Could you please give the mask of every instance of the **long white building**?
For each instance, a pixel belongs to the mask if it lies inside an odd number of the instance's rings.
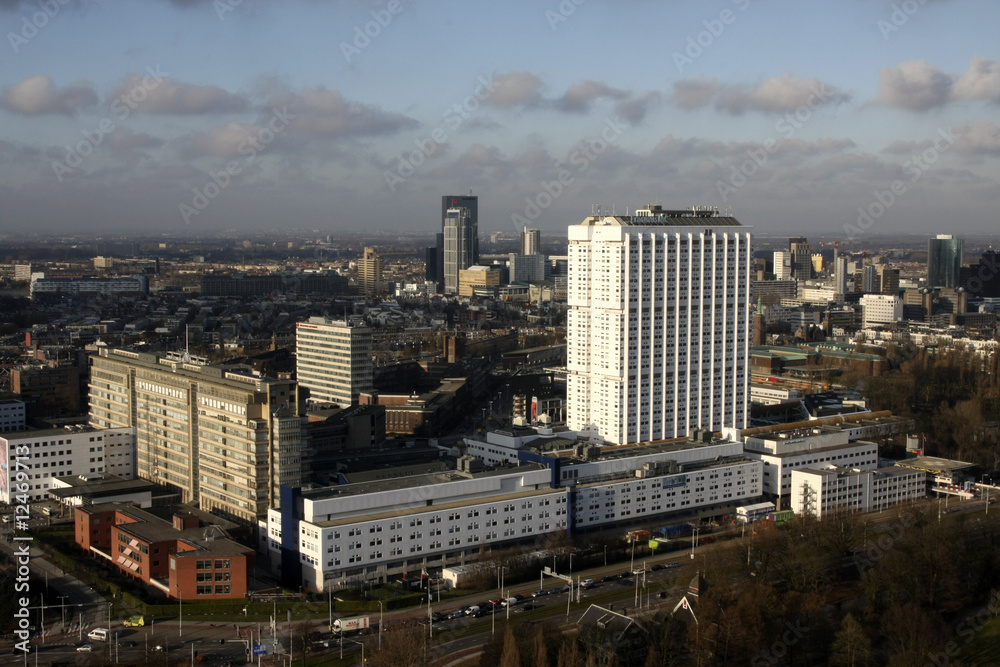
[[[386,471],[379,471],[382,478],[305,492],[288,489],[279,509],[269,511],[267,534],[272,563],[281,563],[283,582],[321,590],[353,581],[382,578],[432,567],[460,564],[475,559],[482,548],[502,548],[520,543],[539,541],[560,533],[633,524],[652,526],[736,513],[736,508],[761,497],[761,463],[743,456],[740,442],[714,439],[709,432],[698,432],[695,439],[608,449],[556,437],[502,438],[492,443],[468,441],[469,448],[495,448],[494,461],[506,460],[508,465],[489,467],[479,457],[463,456],[458,470],[394,478]]]
[[[61,477],[108,473],[132,480],[136,471],[136,431],[131,428],[116,428],[100,429],[82,425],[59,428],[34,430],[6,433],[0,436],[0,501],[12,504],[12,498],[25,491],[31,501],[46,499],[54,477]],[[19,478],[19,473],[27,476]]]
[[[828,465],[792,471],[792,509],[796,515],[810,515],[819,519],[832,513],[877,511],[921,498],[926,496],[926,472],[900,467],[888,467],[871,470],[865,470]]]
[[[368,327],[350,320],[334,321],[321,317],[312,317],[306,322],[299,322],[296,326],[296,372],[299,386],[309,388],[309,402],[332,403],[345,407],[356,404],[360,393],[373,391],[372,331]]]
[[[748,364],[752,325],[750,303],[752,259],[750,230],[731,217],[719,216],[715,209],[670,211],[652,205],[631,215],[596,215],[569,227],[569,297],[567,369],[567,426],[595,440],[615,444],[643,442],[682,436],[697,428],[745,427],[748,417],[749,379]]]

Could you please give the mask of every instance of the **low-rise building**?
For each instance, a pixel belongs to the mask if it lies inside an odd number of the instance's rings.
[[[26,426],[26,417],[25,402],[14,399],[5,399],[0,401],[0,433],[23,431]]]
[[[809,515],[819,519],[832,514],[847,512],[865,512],[878,511],[926,496],[926,472],[900,467],[887,467],[863,470],[856,468],[828,465],[815,468],[809,468],[792,471],[792,508],[796,515]]]
[[[0,438],[0,501],[10,504],[12,496],[25,494],[33,501],[46,499],[54,478],[61,477],[98,474],[108,472],[129,480],[135,476],[136,452],[134,428],[100,429],[82,425],[61,428],[30,430],[3,434]],[[27,474],[27,479],[18,480],[18,474]]]
[[[246,597],[248,589],[248,576],[255,563],[255,551],[230,539],[228,530],[236,528],[235,524],[190,506],[158,507],[143,509],[124,503],[104,503],[98,505],[75,507],[75,537],[77,544],[94,556],[109,560],[121,571],[165,593],[169,598],[190,600]]]

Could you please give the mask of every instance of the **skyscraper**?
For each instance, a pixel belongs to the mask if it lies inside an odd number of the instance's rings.
[[[630,443],[682,436],[697,428],[745,427],[748,419],[749,375],[748,365],[751,328],[750,288],[752,273],[751,233],[734,218],[719,215],[716,209],[666,210],[652,205],[631,215],[592,216],[569,228],[569,302],[567,369],[567,423],[571,429],[589,432],[593,438],[609,443]]]
[[[359,393],[373,391],[373,341],[371,329],[350,320],[334,321],[321,317],[312,317],[306,322],[298,322],[296,326],[296,370],[299,386],[309,388],[309,401],[334,403],[344,407],[357,403]]]
[[[835,296],[838,300],[842,300],[844,296],[848,291],[848,257],[845,255],[837,255],[834,260],[834,290]]]
[[[959,280],[963,258],[964,245],[963,240],[948,234],[939,234],[934,238],[928,240],[928,286],[934,289],[945,288],[954,288],[959,286]]]
[[[788,251],[773,251],[773,272],[776,280],[789,280],[792,276],[792,268],[791,270],[792,254]]]
[[[373,248],[365,247],[361,258],[358,263],[358,286],[361,293],[367,297],[380,296],[385,293],[385,284],[383,278],[383,266],[382,259]]]
[[[459,289],[459,272],[475,265],[478,259],[478,234],[477,227],[472,216],[472,211],[468,208],[459,206],[447,209],[444,214],[443,223],[444,294],[457,294]]]
[[[812,278],[813,272],[811,245],[806,238],[801,237],[789,238],[789,250],[791,254],[791,277],[801,280],[807,280]]]
[[[521,233],[521,255],[532,255],[540,253],[540,231],[536,228],[524,227]]]

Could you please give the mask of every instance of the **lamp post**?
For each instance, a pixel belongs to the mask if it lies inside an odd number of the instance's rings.
[[[382,637],[382,633],[384,632],[383,617],[383,604],[381,600],[378,601],[380,608],[379,633],[378,638],[378,645],[379,651],[381,651]]]
[[[605,544],[604,547],[604,565],[606,568],[607,564],[607,544]]]

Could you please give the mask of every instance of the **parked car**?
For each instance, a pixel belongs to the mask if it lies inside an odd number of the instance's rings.
[[[83,644],[76,647],[76,651],[81,652],[91,652],[92,648],[91,644]]]

